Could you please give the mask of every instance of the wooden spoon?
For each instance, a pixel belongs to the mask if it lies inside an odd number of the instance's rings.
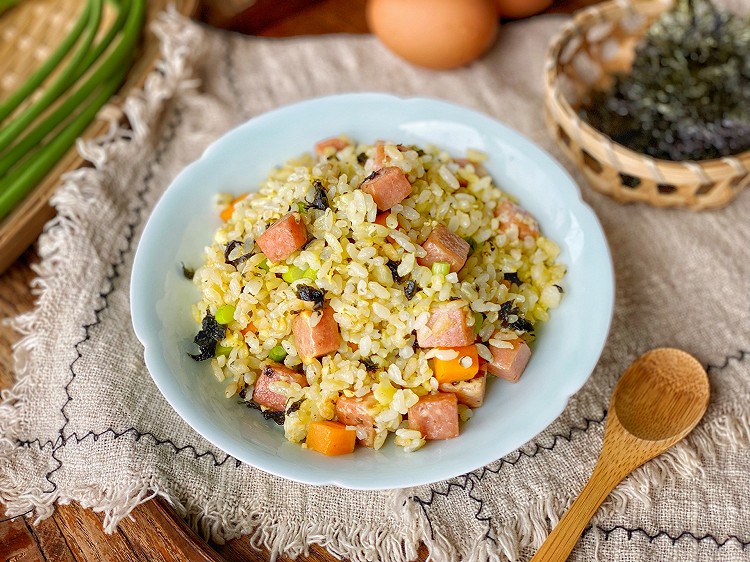
[[[567,559],[583,530],[605,498],[624,477],[647,461],[660,454],[687,435],[697,424],[707,409],[710,391],[706,372],[697,360],[687,353],[672,348],[659,348],[647,352],[630,365],[621,378],[612,396],[602,450],[589,481],[530,562],[563,561]]]

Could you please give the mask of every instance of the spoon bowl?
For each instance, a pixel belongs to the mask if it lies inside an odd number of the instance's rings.
[[[589,481],[533,558],[532,562],[563,561],[567,559],[586,525],[607,496],[624,477],[647,461],[660,454],[686,436],[698,423],[708,407],[710,392],[706,371],[695,358],[683,351],[671,348],[657,348],[642,355],[628,367],[618,383],[611,399],[602,450]]]

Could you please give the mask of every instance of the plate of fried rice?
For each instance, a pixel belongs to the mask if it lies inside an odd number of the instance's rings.
[[[155,207],[143,231],[135,257],[131,285],[132,322],[153,381],[178,414],[209,442],[241,461],[278,476],[305,483],[360,489],[402,488],[452,478],[497,460],[532,439],[553,421],[591,374],[606,341],[613,310],[614,286],[612,262],[603,231],[593,211],[582,200],[576,183],[551,156],[520,134],[485,114],[440,100],[364,93],[327,96],[282,107],[254,118],[221,137],[175,178]]]

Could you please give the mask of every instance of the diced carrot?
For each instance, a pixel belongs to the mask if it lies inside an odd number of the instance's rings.
[[[247,197],[248,193],[244,193],[234,198],[220,213],[220,217],[224,222],[228,222],[231,218],[234,212],[236,204],[242,200]]]
[[[256,334],[258,333],[258,329],[255,325],[250,322],[249,322],[246,327],[241,330],[242,335],[244,336],[248,333],[251,332]]]
[[[459,354],[454,358],[447,360],[441,359],[436,356],[433,360],[433,369],[436,380],[440,383],[447,383],[472,379],[478,372],[479,365],[476,345],[470,345],[452,349]]]
[[[356,431],[352,429],[348,429],[344,424],[337,422],[324,420],[322,421],[315,421],[310,423],[306,440],[306,444],[308,448],[329,456],[339,455],[353,453],[356,441]]]
[[[390,214],[390,210],[388,210],[377,214],[374,223],[379,225],[382,226],[386,227],[386,220]]]
[[[355,352],[359,349],[358,344],[357,344],[353,342],[347,342],[349,348],[354,352]]]

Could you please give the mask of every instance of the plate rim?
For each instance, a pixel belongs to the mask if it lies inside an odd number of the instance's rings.
[[[359,490],[379,490],[411,487],[446,480],[480,468],[507,455],[546,429],[565,409],[574,393],[581,389],[589,379],[600,358],[609,335],[614,311],[615,282],[613,262],[606,236],[596,213],[583,199],[581,191],[574,179],[560,163],[544,149],[521,133],[492,116],[456,103],[433,97],[405,96],[374,92],[344,93],[315,97],[279,106],[237,125],[214,140],[197,159],[190,163],[177,174],[155,204],[142,231],[134,257],[130,288],[130,298],[133,329],[144,348],[144,361],[152,379],[165,399],[181,418],[212,445],[239,460],[268,473],[297,482],[318,486],[330,485]],[[155,326],[146,324],[142,309],[144,292],[138,290],[143,282],[144,254],[142,240],[148,240],[156,223],[154,217],[159,217],[169,202],[168,194],[174,194],[190,175],[210,164],[214,155],[244,132],[266,122],[281,118],[290,112],[310,109],[319,105],[347,103],[370,104],[374,102],[383,104],[430,106],[466,115],[485,124],[488,129],[498,128],[540,153],[558,174],[566,180],[561,187],[565,200],[573,211],[577,209],[577,217],[585,217],[598,238],[600,257],[605,260],[608,279],[604,292],[607,302],[603,303],[606,316],[601,318],[603,329],[587,362],[579,369],[586,372],[578,382],[563,389],[565,394],[544,418],[540,428],[534,430],[527,440],[519,443],[509,451],[494,455],[488,460],[484,456],[470,467],[439,476],[413,477],[402,483],[388,482],[372,485],[340,475],[313,471],[305,477],[300,477],[298,471],[293,475],[278,469],[278,457],[246,450],[236,451],[231,447],[217,444],[216,432],[209,421],[185,415],[181,398],[173,393],[168,380],[163,380],[164,373],[155,374],[155,350],[158,340]],[[272,161],[265,170],[281,163]],[[212,189],[213,194],[221,189]]]

